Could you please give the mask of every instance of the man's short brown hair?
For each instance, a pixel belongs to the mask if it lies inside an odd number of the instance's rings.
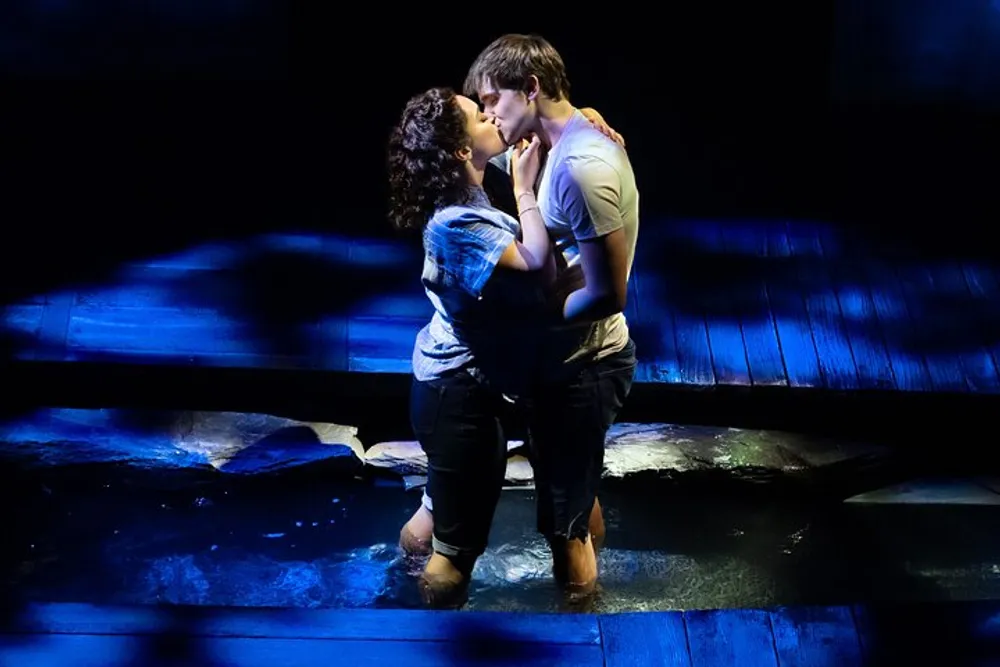
[[[470,97],[475,96],[482,85],[487,84],[497,88],[524,90],[529,77],[533,75],[538,78],[542,92],[553,100],[569,98],[570,85],[562,58],[552,45],[542,37],[535,35],[508,34],[497,39],[482,51],[470,68],[464,84],[464,94]]]

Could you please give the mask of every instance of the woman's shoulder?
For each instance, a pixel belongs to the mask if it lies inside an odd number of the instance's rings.
[[[481,228],[499,228],[516,234],[518,227],[518,221],[499,209],[489,205],[459,204],[454,204],[437,209],[428,223],[428,229],[441,231],[454,230],[465,230],[474,232]]]

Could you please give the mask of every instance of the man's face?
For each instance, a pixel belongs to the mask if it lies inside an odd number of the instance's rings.
[[[487,83],[483,83],[477,92],[485,114],[492,119],[498,128],[503,141],[509,146],[530,135],[535,119],[534,105],[524,92],[503,88],[498,89]]]

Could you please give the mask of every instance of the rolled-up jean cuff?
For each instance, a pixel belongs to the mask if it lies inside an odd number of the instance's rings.
[[[429,512],[433,512],[433,503],[431,498],[428,494],[425,486],[422,497],[422,504]]]
[[[449,545],[437,539],[437,537],[432,537],[432,545],[435,552],[445,556],[456,557],[466,557],[477,558],[483,553],[483,549],[463,549]]]

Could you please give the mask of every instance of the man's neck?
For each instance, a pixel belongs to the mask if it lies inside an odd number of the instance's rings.
[[[577,109],[566,99],[555,101],[546,98],[542,98],[537,101],[538,112],[536,132],[544,144],[550,148],[556,145],[561,137],[566,126]]]

